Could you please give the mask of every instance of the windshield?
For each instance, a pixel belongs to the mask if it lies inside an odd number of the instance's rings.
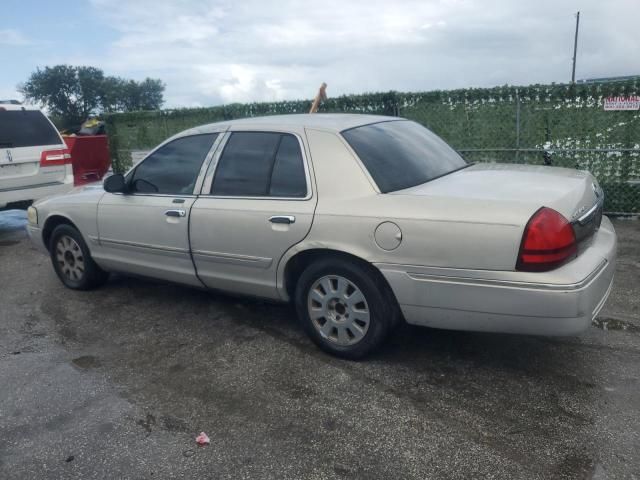
[[[426,128],[412,121],[386,121],[342,131],[342,134],[361,160],[382,193],[387,193],[415,186],[467,166],[465,160],[443,140]]]
[[[40,111],[34,110],[8,110],[0,109],[0,148],[11,148],[41,146],[58,145],[62,143],[57,131]]]

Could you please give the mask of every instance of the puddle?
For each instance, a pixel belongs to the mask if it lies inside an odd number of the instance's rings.
[[[632,323],[618,319],[605,317],[599,317],[592,321],[593,325],[603,330],[623,331],[627,331],[636,333],[640,332],[640,327]]]
[[[6,210],[4,211],[0,211],[0,246],[9,246],[19,243],[26,235],[26,231],[25,227],[27,223],[26,211],[22,210]]]
[[[0,211],[0,231],[9,230],[17,230],[22,229],[26,226],[27,222],[27,212],[24,210],[11,209],[11,210]]]
[[[72,360],[72,364],[77,367],[84,370],[98,367],[101,365],[99,361],[96,357],[92,356],[82,356]]]

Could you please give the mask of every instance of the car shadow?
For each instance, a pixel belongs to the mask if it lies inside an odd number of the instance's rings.
[[[447,370],[447,366],[457,362],[498,369],[507,369],[537,376],[555,370],[559,362],[565,363],[579,345],[571,338],[560,338],[445,330],[414,326],[403,322],[390,336],[380,349],[365,358],[360,362],[372,362],[418,369],[442,367]],[[347,360],[339,359],[320,351],[305,335],[297,320],[295,310],[292,305],[220,292],[173,285],[150,279],[113,275],[107,288],[116,290],[123,289],[135,293],[136,299],[147,295],[163,297],[169,293],[185,304],[201,308],[205,305],[211,305],[219,314],[227,316],[233,321],[268,334],[280,341],[286,342],[309,354],[320,357],[330,363],[354,363]]]
[[[542,445],[559,438],[558,426],[584,439],[594,435],[596,412],[603,390],[596,383],[598,364],[579,340],[439,330],[402,324],[379,350],[360,361],[349,361],[331,356],[317,348],[304,333],[291,306],[114,274],[102,289],[92,292],[73,292],[72,297],[87,309],[81,316],[55,310],[59,302],[52,300],[45,310],[56,318],[59,335],[82,355],[92,355],[115,382],[125,386],[126,396],[144,405],[152,399],[164,406],[164,413],[195,425],[223,410],[227,415],[243,417],[245,422],[261,422],[260,406],[269,405],[272,410],[286,411],[292,404],[312,408],[319,403],[336,405],[337,411],[353,402],[361,408],[386,408],[393,416],[398,408],[413,418],[414,426],[424,421],[461,434],[516,460],[532,439]]]

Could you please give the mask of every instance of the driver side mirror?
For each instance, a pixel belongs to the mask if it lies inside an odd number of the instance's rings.
[[[126,193],[126,183],[124,175],[120,174],[113,174],[105,179],[103,183],[104,191],[111,193]]]

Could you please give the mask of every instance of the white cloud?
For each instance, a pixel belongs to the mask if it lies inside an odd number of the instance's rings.
[[[0,29],[0,47],[5,46],[22,46],[27,45],[30,43],[26,37],[22,33],[17,30],[13,29]]]
[[[167,83],[167,106],[211,105],[221,103],[312,97],[322,80],[329,84],[328,95],[377,90],[415,90],[567,81],[570,73],[575,6],[555,0],[540,0],[535,3],[504,0],[408,0],[392,2],[387,0],[303,2],[299,1],[170,0],[92,0],[96,12],[118,35],[99,65],[109,72],[139,78],[147,76],[158,77]],[[636,35],[635,19],[640,15],[640,4],[635,0],[584,0],[579,3],[582,10],[578,77],[640,73],[640,57],[630,53],[640,50],[640,36]]]
[[[249,65],[232,64],[227,66],[202,66],[197,69],[203,79],[196,85],[201,91],[212,96],[219,95],[224,103],[241,102],[251,102],[258,98],[268,101],[275,101],[284,99],[284,91],[279,78],[268,78],[268,73],[261,71]]]

